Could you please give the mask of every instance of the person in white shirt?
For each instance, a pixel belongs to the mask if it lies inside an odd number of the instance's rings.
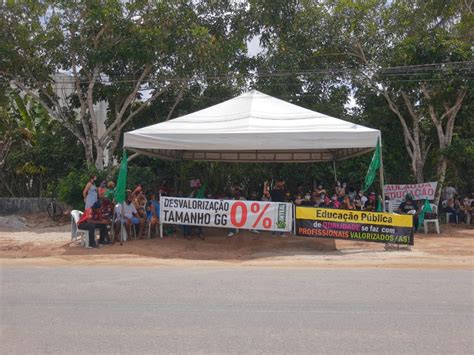
[[[361,202],[361,209],[363,210],[365,205],[368,200],[367,195],[366,197],[363,191],[360,191],[359,194]]]
[[[127,229],[128,235],[131,235],[131,226],[139,225],[140,231],[142,227],[141,224],[142,222],[138,215],[138,213],[133,203],[132,204],[132,199],[130,194],[128,194],[123,206],[123,222]],[[120,229],[120,223],[122,219],[121,217],[122,209],[122,205],[118,203],[115,207],[116,220],[115,227],[115,235],[119,235]]]

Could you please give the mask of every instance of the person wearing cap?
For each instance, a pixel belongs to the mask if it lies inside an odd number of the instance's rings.
[[[418,211],[419,209],[411,194],[407,193],[405,196],[405,200],[400,204],[398,208],[398,212],[402,214],[409,214],[413,215],[413,222],[414,230],[416,231],[418,227]]]
[[[88,248],[98,248],[95,238],[95,229],[100,229],[100,235],[99,244],[105,244],[108,237],[107,224],[110,224],[111,222],[102,218],[101,211],[101,207],[100,202],[96,201],[91,207],[86,209],[80,219],[78,223],[78,229],[84,230],[88,231],[89,237],[89,244]]]

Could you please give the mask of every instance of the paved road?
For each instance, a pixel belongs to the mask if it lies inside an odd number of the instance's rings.
[[[37,353],[269,353],[395,353],[399,354],[474,353],[473,271],[417,270],[335,270],[268,268],[206,268],[64,267],[4,267],[1,271],[1,333],[0,350],[2,354]]]

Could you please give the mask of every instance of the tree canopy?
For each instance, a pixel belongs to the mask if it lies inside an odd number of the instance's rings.
[[[166,120],[218,103],[252,88],[314,110],[382,130],[386,182],[405,183],[435,180],[456,184],[466,192],[472,191],[474,144],[474,119],[471,113],[474,64],[472,60],[473,14],[471,1],[374,0],[278,1],[263,0],[198,2],[194,1],[94,1],[46,0],[37,2],[2,2],[0,18],[1,132],[3,137],[0,143],[0,173],[6,183],[0,186],[1,194],[38,194],[62,174],[82,169],[110,170],[119,156],[124,131]],[[220,188],[244,179],[255,189],[262,178],[280,175],[299,184],[321,180],[329,182],[334,179],[329,165],[281,166],[232,166],[228,164],[172,163],[132,157],[132,166],[151,168],[149,178],[158,181],[151,171],[170,179],[183,181],[187,175],[204,175]],[[365,174],[370,156],[336,164],[341,177],[358,187]],[[32,177],[45,179],[43,185],[30,191],[25,187]],[[255,53],[248,54],[249,42],[260,43]],[[52,165],[47,157],[66,160]]]

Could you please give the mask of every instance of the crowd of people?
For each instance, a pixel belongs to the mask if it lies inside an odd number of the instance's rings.
[[[126,201],[122,204],[117,204],[115,200],[115,183],[103,181],[96,187],[97,176],[91,176],[83,191],[85,210],[81,219],[78,224],[78,228],[89,231],[89,247],[98,247],[95,241],[94,232],[96,228],[100,230],[99,244],[108,244],[114,242],[109,236],[108,231],[113,229],[113,235],[118,237],[122,224],[128,235],[135,235],[139,239],[144,238],[146,225],[156,235],[156,227],[159,223],[159,196],[179,196],[183,197],[283,202],[293,203],[297,206],[304,206],[337,209],[373,211],[382,211],[382,198],[373,191],[368,193],[338,181],[333,188],[328,189],[321,183],[311,189],[299,186],[293,192],[286,188],[285,180],[280,179],[270,183],[266,181],[263,185],[263,191],[250,191],[245,197],[244,188],[236,182],[228,191],[223,191],[214,195],[206,192],[200,179],[191,179],[190,184],[191,194],[174,193],[164,180],[157,189],[157,193],[153,192],[145,193],[143,184],[137,184],[134,189],[126,191]],[[474,200],[467,197],[461,199],[454,188],[449,187],[444,190],[442,204],[439,211],[449,213],[452,223],[470,222],[471,217],[474,213]],[[404,201],[399,205],[395,213],[414,215],[415,231],[418,227],[418,217],[423,207],[423,201],[415,201],[411,195],[407,194]],[[195,233],[203,239],[202,227],[196,227],[182,226],[184,235],[188,237]],[[237,230],[229,230],[227,236],[232,237]],[[169,233],[175,232],[170,226]],[[259,233],[256,229],[253,233]]]
[[[126,197],[123,204],[116,203],[115,194],[116,194],[114,181],[102,181],[98,187],[96,186],[97,176],[91,176],[83,191],[85,207],[83,214],[78,222],[79,229],[88,231],[89,237],[89,248],[95,248],[118,241],[122,224],[125,229],[128,236],[136,235],[136,238],[141,239],[145,237],[145,226],[150,225],[150,231],[156,233],[156,227],[159,222],[159,203],[156,198],[156,194],[151,192],[146,197],[142,185],[138,183],[133,190],[126,190]],[[97,244],[95,238],[95,229],[100,229],[100,234],[99,243]],[[111,233],[114,237],[112,241]]]

